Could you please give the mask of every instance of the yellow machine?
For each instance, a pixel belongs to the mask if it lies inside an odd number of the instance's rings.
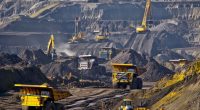
[[[123,99],[122,105],[119,107],[119,110],[134,110],[133,103],[132,105],[132,100],[130,99]]]
[[[139,75],[138,71],[139,72],[137,67],[135,65],[131,64],[112,64],[112,83],[114,88],[118,88],[122,87],[123,88],[138,89],[142,89],[143,83],[141,78],[138,78],[138,73]]]
[[[145,107],[134,107],[131,99],[123,99],[122,105],[119,107],[119,110],[150,110]]]
[[[142,22],[142,25],[136,28],[136,32],[139,33],[145,32],[147,29],[147,16],[149,15],[151,4],[151,0],[147,0],[146,3],[145,11],[144,14]]]
[[[95,36],[95,40],[99,42],[100,41],[108,41],[109,39],[110,31],[109,33],[108,26],[107,28],[103,28],[99,34]]]
[[[54,39],[54,35],[52,34],[49,40],[47,47],[47,52],[46,53],[47,55],[52,57],[52,60],[56,59],[57,55],[56,53]]]
[[[103,35],[97,35],[96,37],[95,35],[95,40],[98,41],[103,41],[108,40],[108,37]]]
[[[84,39],[84,35],[86,35],[82,32],[80,32],[78,33],[73,36],[72,37],[69,41],[68,43],[74,43]]]
[[[64,110],[64,109],[63,105],[54,102],[65,98],[66,98],[73,95],[68,91],[64,91],[56,89],[47,85],[48,84],[38,85],[29,85],[19,84],[15,84],[15,87],[19,87],[20,89],[21,100],[22,110],[38,109],[41,110]]]

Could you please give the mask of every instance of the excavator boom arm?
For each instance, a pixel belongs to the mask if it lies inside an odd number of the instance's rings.
[[[52,48],[53,50],[55,46],[54,41],[54,36],[52,34],[51,37],[49,40],[47,48],[47,54],[51,54],[50,53],[52,50]]]
[[[151,4],[151,0],[146,0],[146,5],[144,15],[143,17],[142,26],[144,26],[146,27],[147,22],[146,24],[147,20],[147,16],[149,15],[150,11]]]

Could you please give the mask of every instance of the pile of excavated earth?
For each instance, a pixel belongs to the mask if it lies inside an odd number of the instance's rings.
[[[199,109],[199,93],[200,95],[199,86],[199,77],[200,65],[200,61],[198,60],[197,60],[182,68],[182,70],[176,72],[175,74],[167,76],[162,79],[158,81],[154,87],[147,91],[139,92],[131,94],[128,97],[134,100],[135,105],[138,106],[145,106],[153,110],[162,109],[160,108],[172,110],[172,109],[181,110],[185,109],[183,110],[189,109],[194,110]]]
[[[148,90],[144,90],[131,92],[127,97],[133,99],[135,106],[145,106],[154,110],[162,108],[172,110],[199,110],[199,82],[200,62],[198,59],[200,55],[199,43],[200,33],[199,29],[200,21],[199,7],[190,8],[184,9],[181,7],[177,8],[179,5],[167,3],[152,2],[152,15],[155,23],[147,32],[139,34],[135,32],[135,28],[139,25],[138,22],[142,20],[145,1],[129,0],[107,0],[98,0],[102,3],[94,4],[76,3],[68,2],[32,1],[21,2],[21,10],[14,10],[13,6],[17,6],[17,2],[9,0],[0,0],[0,10],[5,14],[1,14],[2,20],[0,23],[0,56],[0,93],[7,93],[9,94],[0,96],[0,108],[11,109],[15,108],[20,109],[18,97],[13,96],[7,91],[12,90],[15,83],[34,84],[39,84],[48,83],[54,85],[66,87],[71,89],[75,96],[59,101],[64,104],[66,109],[103,109],[102,106],[111,109],[119,102],[119,99],[130,92],[125,90],[101,89],[86,88],[82,89],[76,87],[111,87],[112,82],[111,63],[131,63],[144,70],[139,77],[145,82],[156,82],[155,86]],[[78,70],[78,56],[90,54],[98,57],[100,50],[105,47],[117,49],[111,61],[106,61],[99,65],[94,67],[90,70]],[[49,37],[52,32],[55,37],[55,49],[59,56],[57,60],[53,61],[50,56],[46,55],[45,52]],[[77,16],[80,17],[79,27],[79,31],[84,32],[84,39],[73,43],[67,43],[74,33],[75,22],[74,21]],[[186,59],[194,62],[182,67],[177,67],[169,61],[177,59]],[[96,41],[94,37],[104,30],[107,29],[109,32],[108,40],[102,41]]]

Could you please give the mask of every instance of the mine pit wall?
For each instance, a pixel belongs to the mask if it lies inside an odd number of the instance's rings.
[[[61,33],[60,35],[55,35],[55,39],[56,45],[61,42],[67,42],[71,35],[68,36],[63,33],[74,33],[74,21],[75,17],[80,16],[84,16],[83,9],[84,5],[77,4],[73,5],[66,5],[66,7],[60,7],[50,13],[46,16],[39,19],[31,19],[26,17],[22,17],[21,20],[16,21],[10,24],[6,27],[0,30],[6,32],[11,31],[20,32],[31,32],[29,31],[36,32],[57,33]],[[103,10],[103,14],[97,23],[102,27],[105,27],[108,23],[108,27],[110,31],[119,32],[126,30],[130,30],[129,32],[134,31],[129,28],[132,19],[136,27],[141,21],[143,16],[144,8],[145,3],[139,4],[140,3],[132,4],[119,4],[113,3],[115,4],[100,4],[93,10]],[[200,11],[199,5],[197,5],[185,8],[177,8],[177,6],[181,7],[181,3],[162,3],[152,2],[152,20],[158,21],[165,22],[165,20],[174,19],[178,18],[185,21],[188,21],[190,28],[197,27],[199,26],[199,21]],[[16,51],[13,47],[17,46],[21,47],[26,46],[24,47],[39,48],[46,48],[49,37],[50,34],[39,34],[35,35],[0,35],[1,50],[8,50],[2,47],[7,47],[13,49]],[[87,27],[91,24],[90,20],[83,20],[81,23],[80,31],[85,31]],[[49,18],[53,19],[53,21],[48,21]],[[190,20],[196,20],[195,23]],[[186,4],[193,4],[190,2]],[[112,19],[114,21],[108,21]],[[96,22],[94,20],[91,22]]]
[[[51,34],[46,33],[30,34],[25,33],[22,36],[23,33],[17,35],[17,31],[15,36],[13,32],[11,35],[1,34],[0,37],[0,52],[13,53],[18,54],[26,49],[41,49],[45,51],[46,51],[48,42],[49,39]],[[54,34],[55,40],[55,45],[56,47],[62,45],[62,44],[67,42],[68,38],[72,37],[71,36],[71,34],[66,34],[66,33],[64,34]]]

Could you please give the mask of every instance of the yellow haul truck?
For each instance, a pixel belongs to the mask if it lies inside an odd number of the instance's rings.
[[[68,91],[64,91],[56,89],[47,85],[48,84],[38,85],[29,85],[19,84],[15,84],[15,88],[16,87],[20,88],[20,92],[21,100],[22,110],[64,110],[64,106],[62,104],[56,103],[54,102],[63,99],[67,97],[72,96],[72,94]]]
[[[112,64],[112,80],[113,88],[119,88],[123,87],[121,88],[136,89],[142,89],[143,83],[141,78],[138,78],[138,74],[139,70],[138,69],[135,65],[131,64]]]

